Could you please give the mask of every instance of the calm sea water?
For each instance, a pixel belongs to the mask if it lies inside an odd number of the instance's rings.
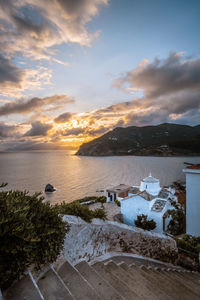
[[[57,203],[63,201],[69,202],[82,197],[96,194],[101,195],[95,191],[122,183],[133,185],[139,185],[142,178],[147,177],[150,171],[153,176],[160,179],[161,185],[168,185],[177,180],[185,181],[185,176],[182,171],[184,167],[184,162],[200,163],[200,157],[169,157],[165,158],[155,157],[138,157],[134,156],[108,157],[82,157],[76,156],[69,152],[64,152],[59,151],[55,152],[34,152],[0,153],[0,182],[8,182],[10,189],[15,189],[28,190],[32,193],[44,190],[46,184],[50,183],[57,188],[56,192],[49,195],[45,195],[46,199],[53,203]]]

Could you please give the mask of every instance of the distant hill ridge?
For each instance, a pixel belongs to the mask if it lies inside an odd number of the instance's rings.
[[[200,155],[200,125],[194,126],[172,124],[170,123],[166,123],[154,126],[146,126],[142,127],[132,126],[124,128],[118,127],[99,137],[87,143],[83,143],[76,154],[86,156],[103,156],[126,155],[156,156],[183,156]]]

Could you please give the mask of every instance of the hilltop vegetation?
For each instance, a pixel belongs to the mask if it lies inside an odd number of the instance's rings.
[[[192,126],[172,124],[165,123],[160,125],[140,127],[133,126],[125,128],[119,127],[105,134],[100,137],[89,142],[81,145],[76,155],[97,156],[127,155],[158,156],[171,156],[200,155],[200,125],[192,127]]]

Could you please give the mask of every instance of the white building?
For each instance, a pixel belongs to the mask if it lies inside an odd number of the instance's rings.
[[[186,233],[189,234],[196,236],[200,236],[200,164],[195,164],[197,165],[192,165],[183,170],[184,173],[185,171],[186,177]]]
[[[160,185],[160,184],[159,180],[153,177],[152,176],[150,172],[149,176],[142,180],[140,186],[140,191],[145,191],[151,195],[155,195],[154,196],[158,195],[161,190]]]
[[[153,219],[156,223],[156,227],[153,231],[162,233],[161,232],[165,231],[170,220],[167,216],[167,209],[174,209],[169,200],[170,197],[173,201],[177,201],[177,197],[173,193],[176,192],[169,188],[162,189],[160,186],[160,181],[152,176],[150,172],[149,176],[142,180],[140,186],[133,186],[133,187],[121,184],[121,185],[106,190],[107,202],[114,202],[115,200],[119,200],[121,204],[121,212],[125,224],[135,226],[134,222],[137,218],[137,216],[142,214],[147,215],[147,219]]]
[[[130,189],[131,191],[131,186],[126,185],[124,184],[120,184],[120,185],[110,188],[106,190],[106,194],[107,202],[114,202],[116,200],[123,199],[121,198],[126,198],[128,196]]]

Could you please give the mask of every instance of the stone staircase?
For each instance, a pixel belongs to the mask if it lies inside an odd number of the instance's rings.
[[[73,266],[67,261],[58,266],[52,265],[44,272],[37,277],[30,273],[17,282],[4,293],[3,298],[5,300],[91,300],[132,300],[136,299],[147,300],[195,300],[200,299],[200,274],[184,270],[180,267],[170,266],[166,264],[145,259],[140,259],[130,256],[123,255],[119,256],[114,256],[108,260],[96,262],[88,264],[85,260]]]

